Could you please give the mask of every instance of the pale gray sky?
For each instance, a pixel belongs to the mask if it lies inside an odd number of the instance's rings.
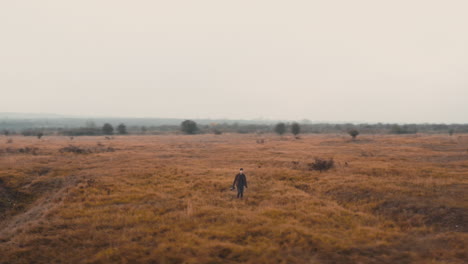
[[[21,112],[108,116],[202,118],[242,118],[303,119],[333,121],[393,122],[468,122],[468,0],[399,0],[385,1],[369,0],[275,1],[235,0],[144,1],[92,0],[69,1],[59,0],[0,1],[0,112]]]

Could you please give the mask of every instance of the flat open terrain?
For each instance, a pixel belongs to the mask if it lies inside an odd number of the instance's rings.
[[[268,135],[225,134],[221,135],[207,135],[115,136],[112,140],[101,137],[45,137],[40,140],[34,137],[14,136],[9,144],[6,137],[0,137],[0,263],[422,263],[466,263],[468,256],[468,135],[361,135],[354,141],[343,135],[303,135],[301,139]],[[240,167],[245,169],[249,186],[242,201],[235,199],[236,193],[228,189]],[[335,168],[322,172],[308,170],[308,164],[316,158],[334,158]],[[256,144],[258,138],[266,139],[264,144]],[[62,149],[71,145],[78,147]]]

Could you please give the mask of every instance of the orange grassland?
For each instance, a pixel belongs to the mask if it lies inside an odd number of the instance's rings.
[[[422,263],[466,263],[468,245],[468,135],[360,135],[354,142],[348,135],[303,135],[299,140],[288,136],[241,134],[217,135],[163,135],[99,137],[47,137],[42,138],[15,136],[8,142],[6,137],[0,137],[0,263]],[[245,169],[249,186],[242,201],[235,199],[236,192],[228,190],[240,166]],[[325,172],[310,171],[307,165],[316,158],[334,158],[335,168]],[[61,153],[59,149],[72,145],[91,151],[85,154]],[[258,138],[264,138],[265,144],[255,143]]]

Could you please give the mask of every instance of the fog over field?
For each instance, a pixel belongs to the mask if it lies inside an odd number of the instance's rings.
[[[210,0],[80,0],[5,0],[0,2],[0,264],[100,263],[202,264],[206,263],[297,264],[467,264],[468,255],[468,0],[313,0],[240,0],[232,1]]]
[[[385,1],[359,0],[355,1],[119,1],[3,1],[0,5],[0,112],[47,113],[84,116],[253,119],[260,118],[300,120],[304,119],[335,122],[420,122],[466,123],[468,88],[468,36],[466,32],[468,3],[464,1],[409,0]]]

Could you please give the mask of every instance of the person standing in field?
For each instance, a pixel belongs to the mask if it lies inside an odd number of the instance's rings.
[[[237,185],[237,192],[238,190],[237,197],[238,198],[243,198],[243,195],[244,187],[247,188],[247,181],[246,176],[243,171],[243,168],[240,168],[240,170],[238,174],[236,175],[233,183],[232,188],[233,190]]]

